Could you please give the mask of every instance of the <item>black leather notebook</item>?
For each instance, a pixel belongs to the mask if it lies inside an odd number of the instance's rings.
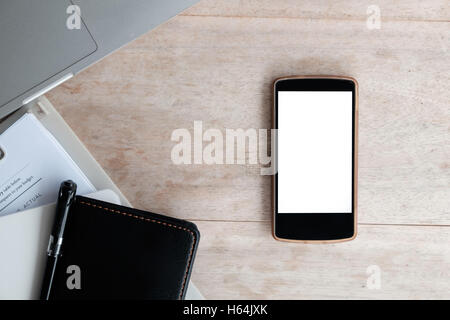
[[[189,222],[135,209],[77,196],[70,209],[62,249],[62,255],[58,262],[51,288],[50,299],[183,299],[187,289],[200,235],[195,225]]]

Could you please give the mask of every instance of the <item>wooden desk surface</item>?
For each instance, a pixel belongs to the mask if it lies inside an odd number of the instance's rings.
[[[449,55],[450,7],[447,0],[377,1],[381,11],[381,29],[370,30],[366,27],[367,5],[357,1],[312,1],[308,4],[294,0],[205,0],[88,69],[49,93],[48,97],[103,167],[135,207],[194,221],[203,233],[192,279],[207,298],[295,298],[450,298],[450,164]],[[173,165],[170,155],[175,142],[170,139],[172,131],[178,128],[188,128],[192,133],[194,120],[202,120],[204,129],[270,128],[272,83],[276,77],[296,74],[332,74],[354,76],[360,83],[359,197],[359,234],[356,240],[347,243],[327,245],[288,244],[274,241],[271,236],[270,177],[259,175],[258,165]],[[381,269],[381,289],[368,289],[366,269],[375,264]]]

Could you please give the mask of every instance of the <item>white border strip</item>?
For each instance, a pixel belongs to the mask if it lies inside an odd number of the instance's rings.
[[[58,80],[46,87],[40,90],[31,96],[23,100],[22,104],[25,105],[39,97],[62,83],[73,77],[73,73],[68,73],[70,74],[67,74]]]

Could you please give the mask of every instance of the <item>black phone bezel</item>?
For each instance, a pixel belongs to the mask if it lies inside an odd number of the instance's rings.
[[[274,84],[274,128],[278,130],[278,91],[352,91],[352,97],[352,187],[352,213],[278,213],[278,205],[277,201],[278,189],[278,171],[273,178],[273,188],[274,192],[273,201],[274,208],[273,227],[273,235],[277,240],[296,241],[341,241],[353,239],[356,235],[356,181],[356,159],[355,155],[357,151],[357,84],[355,80],[351,78],[342,78],[338,77],[334,78],[307,77],[303,78],[286,78],[276,80]]]

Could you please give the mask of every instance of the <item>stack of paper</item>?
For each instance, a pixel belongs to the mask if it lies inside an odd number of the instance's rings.
[[[61,182],[70,179],[76,182],[78,186],[77,193],[81,195],[94,192],[95,188],[59,143],[37,119],[33,114],[27,113],[0,135],[0,148],[4,154],[0,162],[0,216],[48,204],[56,201],[59,188]]]

